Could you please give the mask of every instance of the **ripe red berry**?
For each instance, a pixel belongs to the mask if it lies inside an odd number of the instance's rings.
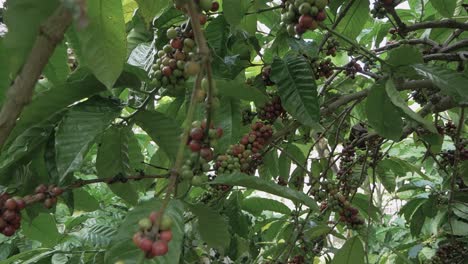
[[[9,210],[15,210],[17,206],[17,204],[15,200],[11,198],[6,201],[4,206]]]
[[[16,217],[16,212],[9,210],[7,210],[3,212],[2,217],[4,220],[9,222],[13,221]]]
[[[37,186],[35,190],[36,193],[42,193],[47,191],[47,186],[43,184],[42,184],[38,186]]]
[[[199,21],[201,25],[202,25],[206,24],[207,20],[207,19],[206,15],[199,15]]]
[[[168,245],[166,241],[158,240],[159,241],[155,241],[152,246],[152,254],[155,256],[161,256],[165,255],[168,251]]]
[[[224,132],[222,128],[220,126],[218,129],[217,127],[216,134],[218,138],[221,138]]]
[[[150,251],[151,249],[152,251],[152,247],[153,243],[150,239],[146,238],[141,238],[143,239],[140,239],[138,247],[142,250],[146,252]]]
[[[18,199],[17,201],[16,199],[17,210],[21,210],[25,208],[26,207],[26,203],[25,202],[23,199]]]
[[[204,135],[203,131],[200,127],[196,127],[191,130],[190,135],[191,139],[196,140],[202,140]]]
[[[160,216],[159,212],[154,211],[153,213],[152,211],[149,217],[152,223],[155,223],[157,218],[159,218],[159,214]]]
[[[175,38],[177,39],[173,39],[170,41],[170,45],[175,49],[178,49],[179,50],[183,48],[183,41],[179,38]]]
[[[191,140],[189,144],[189,146],[192,152],[196,152],[200,151],[201,147],[201,145],[199,141],[195,140]]]
[[[0,218],[0,230],[3,230],[8,224],[3,218]]]
[[[326,14],[325,10],[320,11],[315,17],[317,21],[324,21],[326,18],[327,17]]]
[[[301,15],[298,21],[300,26],[303,28],[307,29],[311,27],[314,21],[312,17],[308,15]]]
[[[200,156],[207,161],[211,161],[213,158],[213,152],[210,148],[206,147],[207,148],[202,148],[200,151]]]
[[[172,75],[172,70],[170,66],[165,66],[164,68],[163,66],[162,72],[164,76],[169,77]]]
[[[48,198],[46,199],[45,199],[44,203],[44,207],[48,209],[52,208],[54,206],[54,202],[52,198]]]
[[[172,231],[170,230],[166,230],[168,231],[164,231],[160,232],[159,237],[162,240],[168,242],[172,240]]]
[[[213,12],[215,12],[219,10],[219,2],[215,1],[212,3],[212,5],[210,10]]]
[[[136,232],[138,233],[135,233],[133,237],[133,241],[135,245],[139,246],[140,242],[142,238],[142,233],[140,232]]]
[[[12,226],[6,226],[2,232],[5,236],[9,237],[13,235],[14,235],[15,231],[15,228]]]
[[[54,187],[51,191],[55,196],[58,196],[62,194],[64,190],[62,188],[58,187]]]

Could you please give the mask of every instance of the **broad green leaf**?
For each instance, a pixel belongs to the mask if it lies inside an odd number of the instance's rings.
[[[368,96],[366,103],[366,110],[369,123],[373,129],[375,129],[378,134],[384,137],[395,141],[399,141],[402,134],[403,128],[403,122],[397,109],[392,103],[388,97],[386,93],[384,85],[381,83],[376,83],[371,89]]]
[[[8,63],[1,63],[0,66],[0,106],[1,106],[5,97],[8,87],[10,84],[10,78],[9,74],[10,72],[10,68],[9,70],[10,64]],[[0,38],[0,61],[5,62],[9,60],[10,55],[4,44],[4,38]]]
[[[136,3],[137,1],[139,7],[139,11],[142,15],[147,25],[148,24],[149,25],[154,18],[156,16],[157,16],[161,15],[164,10],[164,8],[168,6],[172,2],[168,0],[136,0]]]
[[[379,162],[376,169],[377,171],[377,177],[378,177],[380,181],[388,192],[391,193],[395,191],[396,183],[396,178],[395,176],[391,170],[392,169],[387,166],[388,163]]]
[[[279,163],[278,154],[275,149],[266,153],[263,158],[263,162],[261,166],[259,167],[259,171],[260,177],[261,177],[268,180],[272,178],[276,178],[279,174]]]
[[[410,225],[410,232],[413,237],[417,237],[421,232],[422,228],[424,225],[425,219],[426,217],[424,213],[423,206],[419,206],[413,214],[409,223]]]
[[[129,211],[125,219],[118,229],[117,233],[112,239],[110,248],[105,252],[105,263],[115,263],[120,260],[127,264],[137,264],[139,259],[144,259],[143,252],[132,242],[132,238],[135,233],[139,231],[138,225],[138,221],[143,218],[148,217],[151,212],[159,210],[162,201],[155,199],[141,203],[132,210]],[[147,259],[142,263],[151,263],[166,264],[179,263],[179,259],[182,251],[182,246],[184,234],[184,220],[183,216],[184,210],[183,204],[177,200],[171,200],[165,212],[167,214],[172,218],[173,222],[171,229],[173,234],[173,238],[169,244],[169,251],[166,255],[152,259]]]
[[[10,71],[15,77],[16,75],[28,56],[38,34],[41,25],[56,9],[61,1],[57,0],[44,1],[26,0],[8,1],[8,8],[4,10],[4,19],[5,23],[8,28],[8,33],[5,35],[4,44],[10,55],[9,57],[10,61],[9,62]]]
[[[208,43],[214,51],[217,56],[224,57],[227,51],[227,41],[229,34],[229,27],[224,16],[218,16],[212,21],[208,25],[206,29],[206,38]]]
[[[233,80],[219,79],[216,80],[216,87],[218,88],[220,95],[232,97],[248,101],[254,101],[255,103],[262,104],[266,103],[269,99],[263,92],[255,87],[249,86],[245,84],[245,80],[240,76]]]
[[[125,23],[127,23],[132,20],[133,15],[138,5],[137,5],[136,1],[132,0],[122,0],[123,11]]]
[[[282,197],[289,199],[295,202],[299,202],[303,203],[309,207],[314,210],[318,210],[316,203],[313,199],[302,192],[297,191],[284,186],[281,186],[271,181],[269,181],[253,176],[248,175],[241,173],[234,173],[229,175],[222,175],[217,177],[214,181],[210,182],[210,184],[223,184],[237,186],[241,186],[273,194]]]
[[[136,124],[146,131],[152,139],[168,156],[171,160],[175,160],[178,147],[180,143],[180,135],[182,134],[182,130],[180,126],[174,119],[170,118],[163,114],[159,112],[153,111],[140,111],[135,118]]]
[[[369,215],[376,221],[377,221],[381,218],[379,217],[380,213],[379,210],[373,203],[369,204],[369,197],[366,195],[360,193],[356,193],[352,201],[352,204],[356,206],[359,210],[361,214],[365,216],[369,216]]]
[[[452,219],[450,224],[447,224],[445,227],[446,231],[450,234],[452,234],[456,236],[468,236],[468,223],[454,219]],[[453,229],[453,234],[452,232]]]
[[[240,128],[242,120],[240,104],[240,100],[234,98],[226,97],[222,97],[220,101],[220,106],[216,112],[215,125],[221,127],[223,130],[223,136],[216,141],[218,142],[216,151],[223,152],[231,145],[238,141],[240,134]]]
[[[37,217],[30,223],[23,221],[22,230],[23,234],[30,239],[39,241],[43,246],[47,247],[51,247],[51,248],[55,246],[59,240],[61,235],[59,234],[54,217],[50,214],[46,214],[42,213]]]
[[[234,0],[226,0],[222,2],[223,13],[226,20],[231,26],[235,26],[239,25],[242,20],[244,16],[245,9],[243,3],[246,1]]]
[[[98,150],[96,161],[97,174],[99,178],[117,177],[119,176],[123,177],[130,176],[130,160],[128,154],[128,148],[129,134],[126,128],[122,128],[112,127],[103,134]],[[138,195],[132,184],[116,182],[108,186],[114,193],[133,205],[137,203]]]
[[[330,226],[322,225],[317,225],[305,231],[304,234],[305,238],[309,240],[315,240],[315,239],[332,232],[332,228],[328,227]]]
[[[284,204],[276,200],[258,197],[251,197],[253,198],[248,198],[243,200],[242,205],[242,209],[251,213],[255,215],[259,215],[264,211],[270,211],[288,215],[291,213],[291,210]]]
[[[388,55],[388,59],[386,61],[393,66],[396,67],[408,66],[409,65],[421,63],[423,62],[423,58],[422,54],[417,47],[410,45],[403,45],[399,47],[390,51]]]
[[[413,66],[418,73],[423,76],[431,80],[437,87],[441,89],[442,93],[453,97],[457,101],[468,101],[468,90],[466,89],[466,85],[468,82],[468,77],[463,74],[447,68],[436,65],[429,65],[419,64]]]
[[[455,9],[457,5],[457,1],[436,0],[435,0],[429,0],[429,1],[432,5],[442,16],[451,18],[454,14]]]
[[[387,81],[385,86],[387,94],[394,105],[401,109],[407,116],[415,121],[416,121],[422,125],[431,132],[434,133],[438,133],[437,130],[433,124],[416,113],[412,111],[407,104],[401,96],[395,87],[393,80],[389,79]]]
[[[78,37],[80,42],[83,59],[82,63],[86,66],[89,67],[98,80],[102,82],[108,89],[112,88],[123,69],[127,54],[126,45],[126,38],[124,17],[121,0],[95,0],[87,2],[87,16],[89,23],[84,29],[78,31]]]
[[[228,230],[228,226],[226,220],[217,212],[211,208],[203,204],[197,204],[193,205],[188,206],[191,212],[197,217],[198,221],[198,231],[202,239],[206,242],[209,247],[221,249],[221,250],[225,248],[229,245],[230,241],[230,235]]]
[[[296,119],[303,124],[310,126],[314,126],[319,120],[320,115],[316,84],[313,77],[314,75],[309,63],[301,56],[286,56],[283,60],[276,58],[275,59],[272,65],[271,78],[278,86],[278,91],[285,109]]]
[[[29,260],[38,256],[46,256],[54,254],[55,250],[51,250],[50,248],[36,248],[28,251],[24,251],[9,258],[5,260],[0,261],[0,264],[26,263]],[[17,262],[20,261],[22,262]]]
[[[83,188],[73,189],[74,210],[83,211],[89,212],[94,211],[99,209],[99,202],[84,189]]]
[[[363,246],[361,241],[359,237],[355,236],[345,241],[347,242],[337,251],[331,263],[332,264],[346,264],[365,263],[365,255]]]
[[[58,85],[64,83],[66,80],[70,71],[68,64],[68,58],[67,47],[65,43],[61,43],[61,44],[57,46],[53,54],[48,63],[44,69],[44,74],[50,82],[51,81],[53,84]]]
[[[370,19],[369,0],[356,0],[349,10],[346,15],[337,26],[337,31],[352,39],[356,39],[359,34],[361,33],[364,26],[369,19]]]
[[[120,106],[114,102],[106,99],[98,98],[93,98],[83,103],[73,107],[66,113],[56,132],[55,139],[57,168],[59,175],[60,182],[63,182],[68,175],[80,167],[84,157],[96,137],[104,131],[113,119],[117,117],[120,111]]]

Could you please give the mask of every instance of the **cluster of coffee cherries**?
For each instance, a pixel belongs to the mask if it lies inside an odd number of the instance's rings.
[[[444,129],[444,133],[449,136],[453,138],[455,138],[457,131],[457,127],[452,121],[448,121],[445,125],[443,129]]]
[[[242,121],[243,125],[247,125],[252,123],[252,122],[256,116],[256,113],[253,112],[250,107],[245,109],[242,112]]]
[[[208,181],[208,177],[206,173],[210,171],[210,165],[208,161],[200,157],[199,153],[191,153],[190,157],[185,161],[181,169],[181,176],[183,180],[191,181],[192,185],[199,186]]]
[[[266,66],[262,68],[262,75],[261,75],[263,82],[265,86],[273,86],[275,83],[271,80],[270,75],[271,77],[271,66]]]
[[[290,36],[298,35],[300,36],[308,30],[314,30],[318,28],[318,23],[324,21],[327,17],[325,10],[325,8],[328,4],[328,0],[283,0],[283,7],[282,13],[283,13],[281,18],[282,24],[286,26],[287,31]]]
[[[442,264],[461,263],[465,263],[467,256],[468,248],[468,244],[461,241],[455,240],[450,240],[452,241],[447,241],[438,248],[435,255],[431,258],[430,264]]]
[[[326,55],[329,56],[335,57],[336,56],[337,48],[339,47],[339,43],[336,39],[332,38],[330,38],[327,42],[327,44],[325,48],[326,52]]]
[[[199,153],[201,158],[208,162],[212,160],[214,155],[211,146],[216,140],[222,137],[223,133],[223,128],[219,127],[215,130],[213,123],[210,124],[210,128],[208,129],[208,133],[206,133],[207,129],[207,124],[206,120],[202,121],[203,122],[197,121],[192,122],[192,128],[190,132],[189,137],[187,144],[192,153]]]
[[[283,116],[287,113],[286,112],[282,106],[280,97],[276,95],[271,97],[271,101],[267,103],[262,107],[257,110],[259,120],[260,119],[266,121],[270,123],[273,123],[278,117]]]
[[[381,19],[385,18],[385,17],[387,13],[387,8],[394,7],[396,4],[396,0],[376,0],[374,3],[373,9],[371,10],[371,14],[372,14],[374,18],[378,18]]]
[[[289,263],[287,264],[302,264],[306,263],[305,260],[304,256],[301,255],[297,255],[295,256],[287,262]]]
[[[44,184],[40,184],[42,185],[37,186],[35,190],[35,194],[34,197],[29,195],[24,197],[24,199],[28,200],[33,199],[37,201],[43,201],[43,204],[45,208],[49,209],[53,207],[57,202],[57,197],[61,195],[64,191],[63,189],[54,185],[50,185],[48,186]]]
[[[0,195],[0,231],[3,235],[7,236],[11,236],[15,233],[18,228],[19,230],[21,223],[21,215],[20,211],[25,208],[26,204],[24,200],[20,198],[14,198],[16,197],[11,198],[9,194],[4,193]]]
[[[345,70],[346,76],[351,77],[349,78],[354,79],[357,73],[362,71],[362,67],[361,66],[357,61],[353,59],[345,66]]]
[[[172,239],[172,233],[171,229],[173,220],[165,214],[161,218],[158,212],[152,212],[148,218],[141,219],[138,223],[140,229],[133,237],[133,241],[137,247],[141,249],[145,254],[146,258],[152,258],[165,255],[169,250],[168,244]],[[158,219],[159,221],[159,228],[156,229],[155,224]]]
[[[365,222],[363,218],[359,215],[358,209],[352,206],[347,202],[348,203],[344,204],[342,209],[339,214],[340,216],[340,221],[344,222],[345,223],[352,229],[356,229],[362,226]]]
[[[324,60],[319,62],[316,62],[315,67],[315,78],[318,79],[322,77],[328,78],[332,75],[333,75],[334,70],[333,69],[334,65],[331,60],[332,59],[328,58]]]
[[[218,11],[220,6],[219,2],[210,0],[193,0],[197,5],[199,8],[199,21],[201,25],[202,25],[206,24],[207,20],[207,15],[209,15],[211,11],[212,12],[216,12]],[[185,13],[189,13],[188,12],[184,7],[183,5],[185,1],[193,1],[191,0],[176,0],[175,3],[175,7]]]
[[[261,122],[257,122],[251,125],[251,131],[243,136],[239,143],[234,145],[231,145],[226,153],[218,156],[215,165],[216,172],[220,174],[225,173],[231,173],[235,171],[240,171],[248,174],[253,173],[262,161],[261,154],[259,153],[273,134],[272,126]]]
[[[442,157],[441,164],[443,166],[453,166],[455,163],[455,150],[447,150],[440,153],[441,159]],[[457,147],[460,153],[458,158],[462,161],[464,161],[468,160],[468,147],[467,149],[468,142],[461,142]]]
[[[193,30],[186,30],[186,27],[174,27],[168,29],[166,33],[168,38],[170,39],[170,43],[164,46],[163,49],[157,52],[157,57],[153,66],[152,79],[152,84],[157,88],[165,88],[169,95],[179,94],[185,92],[185,82],[189,77],[197,74],[200,70],[200,65],[196,60],[196,56],[194,52],[195,46],[195,42],[193,39]]]

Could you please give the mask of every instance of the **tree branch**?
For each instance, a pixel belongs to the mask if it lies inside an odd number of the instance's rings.
[[[447,20],[435,21],[431,21],[419,23],[407,26],[404,30],[404,32],[409,32],[418,30],[422,29],[437,28],[450,28],[457,29],[468,30],[468,23],[463,23],[455,21],[457,20],[445,19]]]
[[[440,50],[441,53],[449,52],[457,50],[461,48],[468,47],[468,39],[463,39],[465,40],[462,40],[446,47],[441,49]]]
[[[449,53],[438,53],[426,55],[423,57],[425,62],[436,60],[449,61],[467,61],[468,59],[468,52],[464,51],[465,52]]]
[[[72,22],[72,15],[65,7],[60,6],[48,20],[40,27],[40,31],[38,35],[31,51],[21,71],[10,88],[7,93],[7,97],[0,113],[0,149],[2,148],[15,125],[17,119],[20,115],[23,109],[31,100],[35,85],[49,59],[52,55],[56,47],[62,40],[65,32]]]

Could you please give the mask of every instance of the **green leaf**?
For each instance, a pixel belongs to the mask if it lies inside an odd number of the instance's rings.
[[[357,37],[362,31],[366,22],[370,19],[369,0],[356,0],[347,13],[338,25],[337,27],[337,31],[352,39],[356,39]]]
[[[430,0],[430,2],[432,5],[442,16],[451,18],[454,14],[455,9],[457,5],[457,1],[436,0],[435,0]]]
[[[136,124],[146,131],[152,139],[168,156],[171,160],[175,160],[182,130],[180,126],[174,119],[170,118],[163,114],[159,112],[153,111],[140,111],[135,117]]]
[[[56,85],[64,83],[66,80],[70,71],[68,64],[68,58],[67,47],[65,43],[61,43],[61,44],[57,46],[53,54],[48,63],[44,69],[44,74],[47,78],[51,82]]]
[[[56,155],[57,168],[59,176],[60,182],[63,182],[66,177],[80,167],[84,157],[96,136],[102,133],[112,120],[118,116],[121,108],[113,102],[106,99],[98,98],[94,98],[71,108],[65,115],[57,130],[55,137]]]
[[[206,242],[208,246],[213,248],[224,249],[229,245],[230,241],[230,235],[228,230],[228,226],[225,219],[217,212],[207,206],[203,204],[196,204],[187,206],[198,219],[198,230],[202,239]]]
[[[358,208],[361,214],[365,216],[369,216],[376,221],[380,220],[379,214],[380,216],[379,210],[373,203],[369,204],[369,197],[366,195],[360,193],[356,193],[352,201],[352,204]]]
[[[276,200],[258,197],[251,197],[253,198],[248,198],[243,200],[242,205],[242,209],[251,213],[255,215],[259,215],[264,211],[270,211],[288,215],[291,213],[291,210],[284,204]]]
[[[229,146],[238,141],[240,134],[240,128],[242,120],[240,108],[240,100],[228,97],[222,97],[220,101],[220,107],[216,113],[215,120],[215,124],[223,129],[223,136],[218,140],[218,144],[216,150],[220,152],[224,152]]]
[[[38,256],[44,256],[42,257],[48,256],[54,254],[55,250],[51,250],[50,248],[36,248],[28,251],[24,251],[9,258],[0,262],[0,264],[7,264],[20,263],[24,264],[27,261],[34,258]],[[22,261],[20,262],[17,261]]]
[[[143,252],[132,242],[132,238],[135,233],[138,232],[138,221],[143,218],[148,217],[151,212],[159,210],[162,201],[155,199],[141,203],[129,212],[110,243],[111,247],[105,252],[105,263],[115,263],[118,261],[122,261],[127,264],[138,264],[137,259],[143,259]],[[147,260],[143,263],[151,263],[166,264],[179,263],[180,256],[182,251],[182,245],[184,234],[184,217],[183,219],[184,209],[183,204],[177,200],[170,200],[167,208],[164,213],[168,215],[173,219],[173,224],[171,230],[173,234],[173,238],[169,244],[169,250],[166,255],[149,260]]]
[[[314,75],[309,63],[307,61],[303,56],[286,56],[283,60],[275,58],[272,65],[271,78],[278,86],[279,93],[284,107],[295,119],[304,124],[309,126],[313,126],[320,120],[320,115],[316,84],[313,78]]]
[[[385,165],[389,164],[382,161],[377,164],[377,175],[380,181],[388,192],[391,193],[395,191],[396,185],[396,179],[395,175],[391,172],[391,168]]]
[[[377,133],[383,137],[396,141],[399,141],[402,134],[403,128],[403,122],[397,109],[392,103],[388,97],[386,93],[385,88],[383,84],[378,81],[371,89],[368,95],[366,103],[366,110],[369,123],[373,129],[375,129]]]
[[[407,116],[415,121],[416,121],[422,125],[431,132],[434,133],[438,133],[437,130],[433,124],[416,113],[411,110],[411,109],[401,97],[395,87],[393,80],[389,79],[386,83],[386,90],[387,94],[394,105],[401,109]]]
[[[393,66],[395,67],[399,67],[406,66],[423,62],[423,58],[422,54],[418,48],[414,46],[410,45],[401,45],[401,46],[397,48],[392,50],[389,52],[387,62]]]
[[[50,214],[46,214],[42,213],[37,217],[30,223],[23,221],[22,230],[23,234],[30,239],[39,241],[43,246],[48,247],[54,247],[59,240],[61,235],[59,234],[54,217]]]
[[[77,189],[73,189],[73,193],[74,207],[75,210],[82,211],[91,212],[99,209],[99,205],[98,201],[85,190],[83,188],[79,188]]]
[[[365,263],[365,255],[363,246],[361,241],[357,235],[345,241],[347,242],[337,251],[331,263],[332,264],[346,264]]]
[[[316,203],[313,199],[302,192],[297,191],[284,186],[281,186],[271,181],[269,181],[253,176],[248,175],[241,173],[235,173],[228,175],[222,175],[217,177],[214,181],[210,182],[210,184],[223,184],[237,186],[241,186],[258,190],[273,194],[282,197],[289,199],[295,202],[299,202],[303,203],[309,207],[314,210],[318,210]]]
[[[128,143],[129,137],[128,128],[120,128],[112,127],[105,132],[99,145],[96,161],[97,174],[99,178],[105,178],[122,176],[123,177],[130,176],[130,162],[128,154]],[[109,184],[110,189],[117,195],[133,205],[137,203],[138,195],[133,185],[126,183],[120,183]]]
[[[8,1],[8,8],[4,10],[4,19],[5,23],[8,28],[8,33],[6,34],[4,43],[5,47],[8,51],[10,60],[9,64],[10,71],[15,77],[16,75],[28,56],[38,34],[40,26],[56,9],[59,5],[60,1],[56,0],[44,1],[26,0]]]
[[[137,10],[141,13],[147,25],[149,25],[155,16],[158,16],[162,14],[164,10],[164,8],[168,6],[170,2],[169,0],[136,0],[137,4],[138,2],[139,10]]]
[[[102,82],[108,89],[112,88],[122,71],[127,56],[126,41],[125,25],[122,4],[121,0],[96,0],[87,2],[87,16],[89,23],[84,29],[78,31],[78,37],[80,41],[83,63],[85,66],[89,67],[98,80]]]
[[[262,91],[255,87],[249,86],[245,84],[245,80],[240,76],[239,76],[233,80],[219,79],[216,80],[216,85],[221,95],[226,96],[237,98],[243,100],[250,101],[254,101],[255,103],[262,104],[266,103],[269,99]]]
[[[328,226],[324,225],[318,225],[309,229],[304,232],[304,237],[308,239],[309,240],[315,240],[315,239],[327,234],[329,234],[332,230],[333,229]]]
[[[426,217],[424,213],[423,206],[419,206],[417,210],[414,213],[411,218],[410,225],[410,230],[411,234],[413,237],[417,237],[421,232],[422,228],[424,225],[425,219]]]
[[[207,41],[210,46],[214,51],[217,56],[224,57],[227,52],[227,41],[229,34],[229,27],[224,16],[218,16],[209,23],[206,29],[206,37]]]
[[[413,66],[418,73],[423,76],[431,80],[434,84],[436,86],[441,89],[442,93],[453,97],[457,101],[468,101],[468,90],[466,89],[466,85],[468,82],[468,77],[463,74],[447,68],[436,65],[429,65],[419,64]]]
[[[244,16],[245,11],[243,3],[245,1],[233,0],[225,0],[227,1],[223,1],[222,6],[224,16],[226,20],[231,26],[235,26],[239,25],[242,20]]]

